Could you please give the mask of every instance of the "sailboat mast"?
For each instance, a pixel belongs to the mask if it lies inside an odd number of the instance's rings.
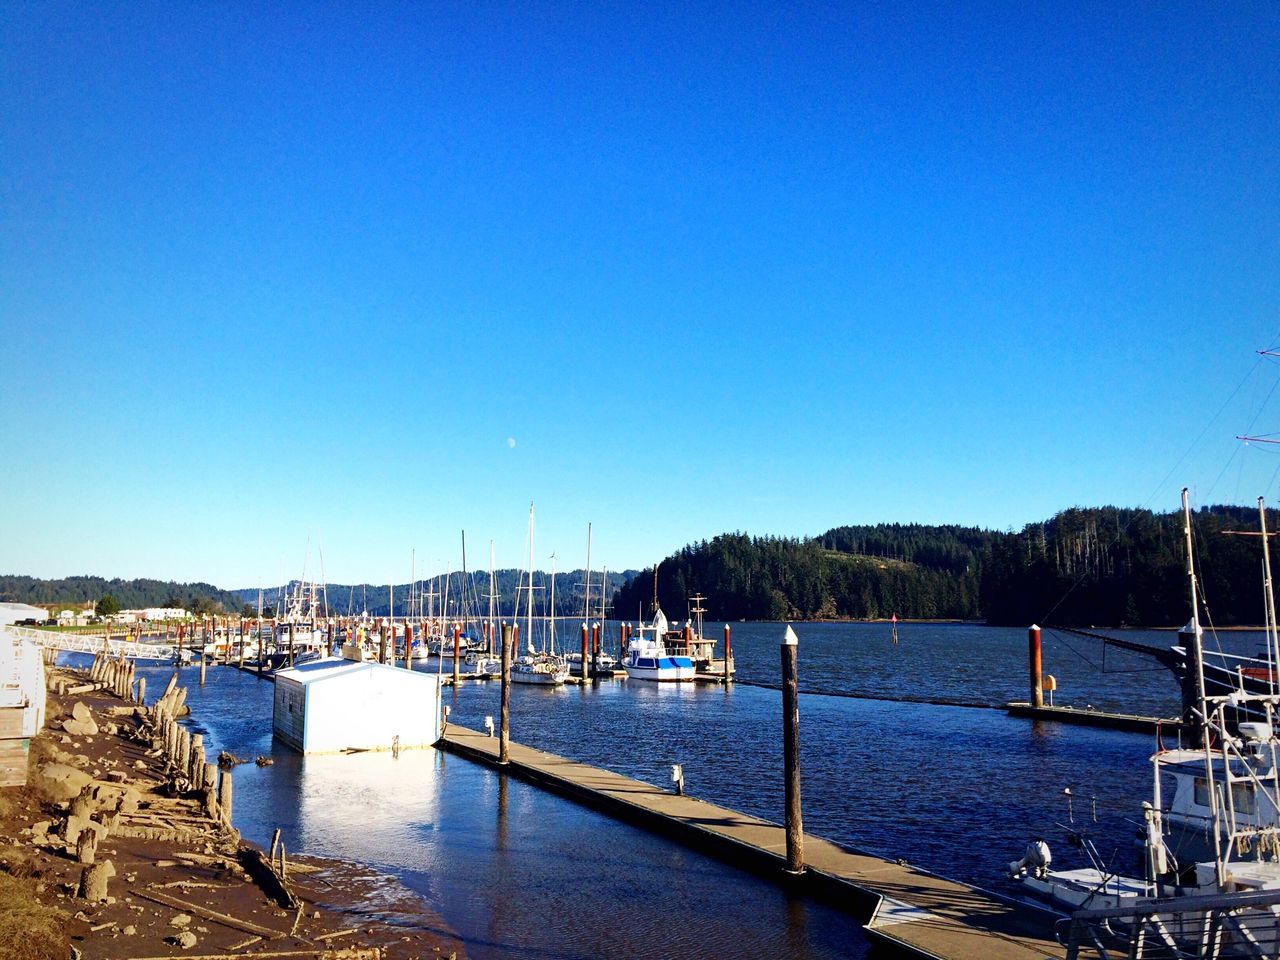
[[[529,517],[529,538],[528,573],[528,597],[526,645],[531,647],[532,643],[533,601],[533,586],[532,573],[534,542],[534,505],[531,501]]]
[[[550,558],[551,564],[550,597],[549,620],[549,652],[551,656],[555,656],[555,638],[554,634],[555,616],[555,595],[556,555],[553,553]]]
[[[1268,656],[1271,661],[1269,673],[1271,693],[1275,693],[1277,688],[1276,677],[1277,670],[1280,669],[1280,641],[1277,637],[1276,610],[1269,552],[1269,544],[1264,497],[1258,497],[1258,503],[1262,540],[1264,567],[1264,595],[1269,643],[1268,648]]]
[[[589,521],[588,528],[586,570],[586,582],[584,600],[584,612],[583,617],[585,622],[590,619],[591,558],[592,542],[592,525]]]
[[[494,607],[496,598],[495,583],[494,541],[490,540],[489,598],[488,613],[489,629],[489,647],[488,652],[491,657],[494,653],[494,633],[496,626],[494,619]]]

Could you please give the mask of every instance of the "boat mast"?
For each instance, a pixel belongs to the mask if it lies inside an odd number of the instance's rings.
[[[586,570],[586,576],[584,592],[584,609],[583,616],[584,622],[589,621],[590,615],[591,561],[592,539],[592,525],[589,521],[588,528]]]
[[[1276,610],[1269,552],[1269,544],[1264,497],[1258,497],[1258,503],[1262,541],[1264,566],[1264,596],[1268,637],[1268,659],[1271,660],[1269,674],[1271,693],[1275,693],[1277,689],[1277,670],[1280,670],[1280,640],[1277,636]]]
[[[534,517],[534,505],[531,501],[529,516],[529,523],[528,586],[527,625],[526,643],[528,648],[532,650],[533,596],[533,590],[532,569],[533,559],[535,522]]]
[[[461,608],[462,632],[466,634],[469,603],[469,592],[467,584],[466,551],[465,530],[461,530],[462,566],[460,585],[462,596]]]
[[[496,598],[494,560],[494,542],[491,538],[490,545],[490,558],[488,608],[489,634],[489,645],[488,652],[491,657],[494,653],[494,631],[496,627],[494,620],[494,607]]]
[[[1202,637],[1198,609],[1198,586],[1195,572],[1188,488],[1184,487],[1181,493],[1184,523],[1184,536],[1187,555],[1187,569],[1191,606],[1187,655],[1188,668],[1195,671],[1197,710],[1199,717],[1199,732],[1205,760],[1205,777],[1208,793],[1215,853],[1216,878],[1220,888],[1225,879],[1226,872],[1222,852],[1221,832],[1219,826],[1221,820],[1220,802],[1214,776],[1213,752],[1211,744],[1209,714],[1205,688],[1202,649]]]
[[[549,652],[551,656],[555,656],[554,630],[555,620],[555,597],[556,555],[554,552],[550,557],[551,565],[549,621]]]

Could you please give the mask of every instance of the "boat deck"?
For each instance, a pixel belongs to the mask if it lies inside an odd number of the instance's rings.
[[[830,901],[863,918],[868,936],[919,956],[951,960],[982,957],[991,960],[1041,960],[1065,957],[1065,949],[1053,940],[1053,923],[1060,916],[912,866],[861,853],[808,834],[805,838],[806,873],[796,879],[785,873],[785,831],[781,825],[512,742],[508,772],[624,820],[755,870]],[[446,750],[491,765],[497,765],[499,740],[450,723],[440,744]]]

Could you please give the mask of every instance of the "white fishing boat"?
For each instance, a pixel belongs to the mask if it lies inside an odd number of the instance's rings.
[[[1129,957],[1152,956],[1151,949],[1164,950],[1160,955],[1208,957],[1242,956],[1275,958],[1280,950],[1280,749],[1280,694],[1252,692],[1244,683],[1222,693],[1206,685],[1188,496],[1182,493],[1192,617],[1186,630],[1189,678],[1195,689],[1196,747],[1157,751],[1152,757],[1153,783],[1151,800],[1142,803],[1141,875],[1127,876],[1105,864],[1089,839],[1073,827],[1069,837],[1091,862],[1075,869],[1054,869],[1050,846],[1040,838],[1028,844],[1023,857],[1009,865],[1010,874],[1026,892],[1072,913],[1070,941],[1100,946],[1115,940],[1125,943]],[[1260,501],[1270,664],[1280,661],[1264,508]],[[1166,784],[1174,785],[1166,807]]]
[[[669,622],[660,608],[657,608],[650,624],[639,623],[633,636],[628,643],[623,665],[629,678],[661,682],[685,682],[695,680],[696,668],[693,660],[690,656],[668,654],[663,638],[668,634]]]

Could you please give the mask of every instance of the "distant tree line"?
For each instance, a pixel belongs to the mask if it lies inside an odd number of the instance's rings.
[[[147,607],[180,607],[195,613],[217,613],[239,610],[242,602],[239,596],[206,583],[184,583],[146,579],[121,580],[90,576],[77,576],[59,579],[44,579],[20,575],[0,575],[0,600],[25,603],[51,608],[94,604],[109,595],[121,609],[139,609]]]
[[[670,617],[684,618],[690,595],[702,593],[709,617],[721,619],[876,619],[895,615],[907,618],[982,619],[998,624],[1127,625],[1170,626],[1184,623],[1189,615],[1181,514],[1104,507],[1070,509],[1015,533],[949,525],[887,524],[837,527],[815,538],[753,537],[737,532],[687,546],[659,564],[656,581],[657,600]],[[1229,534],[1259,529],[1256,510],[1214,505],[1194,514],[1198,576],[1210,615],[1218,625],[1262,623],[1263,615],[1260,538]],[[655,586],[652,567],[624,583],[613,598],[618,617],[650,616]],[[1277,517],[1269,515],[1269,530],[1278,529]]]

